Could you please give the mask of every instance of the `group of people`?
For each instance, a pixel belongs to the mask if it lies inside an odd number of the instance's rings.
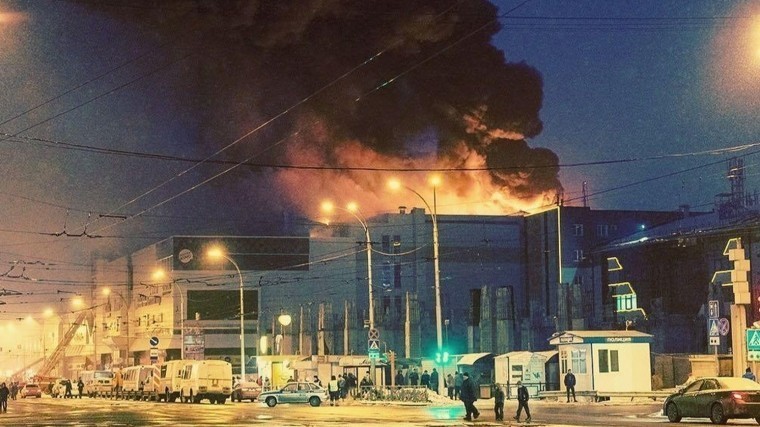
[[[433,368],[430,373],[425,369],[421,376],[416,368],[408,371],[406,377],[401,369],[400,371],[399,369],[394,379],[396,386],[402,386],[406,385],[413,386],[423,386],[434,391],[438,392],[439,382],[439,374],[436,368]]]
[[[330,380],[327,385],[331,406],[337,406],[341,400],[345,400],[348,395],[355,397],[357,388],[357,377],[352,373],[348,373],[344,375],[339,374],[338,376],[332,375]],[[360,383],[362,390],[372,386],[372,382],[369,378],[369,373],[367,373]],[[322,383],[316,375],[314,377],[314,383],[322,386]]]
[[[474,404],[477,399],[478,394],[475,382],[472,380],[467,372],[461,373],[458,372],[454,375],[449,374],[447,377],[447,382],[450,398],[458,397],[464,404],[466,414],[463,420],[470,421],[479,417],[480,413]],[[516,415],[512,418],[519,422],[521,415],[524,409],[526,417],[525,422],[531,422],[531,415],[529,405],[530,394],[526,386],[522,384],[522,381],[517,381],[517,399],[518,403]],[[498,386],[494,388],[494,411],[496,421],[504,421],[504,409],[505,393],[502,387]],[[567,403],[572,398],[573,402],[577,402],[575,392],[576,378],[569,368],[564,378],[564,382],[567,392]],[[461,375],[461,381],[457,380]],[[454,384],[453,391],[451,384]]]
[[[465,372],[463,373],[457,373],[455,377],[461,375],[462,379],[461,385],[458,391],[459,395],[459,399],[463,402],[465,409],[464,421],[471,421],[476,419],[481,415],[474,403],[477,399],[478,393],[476,384],[470,377],[469,373]],[[518,405],[517,412],[513,419],[519,421],[523,409],[527,417],[525,422],[531,422],[531,416],[528,404],[529,398],[529,393],[526,386],[523,385],[521,381],[517,381],[517,395]],[[496,421],[504,421],[504,408],[505,394],[502,387],[495,387],[494,394],[494,411]]]
[[[459,399],[460,393],[462,386],[464,378],[462,372],[457,372],[454,374],[449,373],[445,380],[445,385],[447,389],[449,399],[455,400]]]

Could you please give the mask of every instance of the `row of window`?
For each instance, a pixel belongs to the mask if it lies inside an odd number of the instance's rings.
[[[599,224],[596,227],[596,237],[609,237],[610,232],[617,232],[617,225]],[[584,236],[584,224],[574,224],[573,227],[574,231],[574,235],[579,237]]]
[[[563,349],[560,353],[560,366],[562,374],[567,373],[568,369],[572,369],[573,372],[579,374],[587,374],[587,349],[572,349],[569,351]],[[618,350],[599,349],[598,354],[597,361],[600,373],[619,372],[619,357]]]

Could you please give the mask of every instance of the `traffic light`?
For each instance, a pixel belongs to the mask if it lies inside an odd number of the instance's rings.
[[[438,352],[437,351],[435,359],[436,363],[441,364],[443,364],[448,363],[449,359],[450,356],[448,351],[446,350],[442,350]]]

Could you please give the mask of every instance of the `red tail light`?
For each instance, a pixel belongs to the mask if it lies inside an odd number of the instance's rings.
[[[731,395],[732,399],[737,400],[743,401],[744,400],[746,395],[743,393],[736,392],[732,392]]]

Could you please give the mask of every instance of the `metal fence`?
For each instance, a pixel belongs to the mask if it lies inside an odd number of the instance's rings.
[[[361,388],[356,399],[371,401],[386,401],[420,403],[428,401],[428,394],[430,390],[424,386],[384,386],[380,387],[365,387]]]

